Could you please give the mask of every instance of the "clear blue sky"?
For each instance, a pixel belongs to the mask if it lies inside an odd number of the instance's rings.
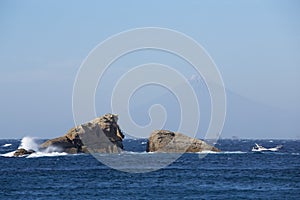
[[[296,0],[281,1],[277,0],[221,1],[214,0],[199,1],[97,1],[30,1],[0,0],[0,59],[1,63],[0,72],[0,123],[1,129],[0,138],[20,138],[27,135],[48,138],[61,135],[74,125],[72,115],[72,89],[77,71],[82,61],[97,44],[112,35],[125,30],[138,27],[154,26],[175,29],[192,37],[204,47],[215,61],[223,77],[226,88],[241,97],[260,105],[264,105],[278,111],[276,115],[285,114],[285,119],[275,127],[264,127],[264,132],[252,135],[241,125],[240,129],[231,130],[227,127],[223,137],[236,136],[250,138],[300,138],[300,130],[297,118],[300,112],[300,11],[300,2]],[[252,126],[264,126],[254,121]],[[274,118],[274,113],[270,113],[266,117]],[[282,131],[278,132],[278,126],[282,126]]]

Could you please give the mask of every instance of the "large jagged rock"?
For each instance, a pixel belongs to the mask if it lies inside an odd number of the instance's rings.
[[[103,116],[95,119],[91,121],[73,128],[68,131],[68,133],[61,137],[56,138],[49,140],[44,143],[40,145],[40,149],[44,151],[55,151],[64,152],[72,154],[79,153],[117,153],[123,150],[123,146],[122,141],[124,137],[117,123],[118,119],[118,116],[113,114],[106,114]]]
[[[159,152],[178,153],[191,152],[212,151],[219,152],[221,151],[217,148],[210,145],[205,142],[198,139],[192,138],[180,133],[176,133],[166,130],[159,130],[155,131],[150,135],[147,147],[147,151],[150,152]]]
[[[21,149],[17,149],[14,153],[13,156],[18,157],[23,156],[27,155],[26,156],[31,154],[36,152],[33,150],[27,150],[23,148],[19,148]]]

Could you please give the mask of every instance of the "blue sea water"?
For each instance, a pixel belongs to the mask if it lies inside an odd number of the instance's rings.
[[[223,153],[210,153],[203,157],[196,153],[187,153],[165,168],[147,173],[129,173],[116,170],[104,165],[91,155],[39,154],[29,157],[7,157],[7,153],[16,150],[20,144],[22,140],[0,140],[0,194],[0,199],[300,199],[300,140],[219,140],[215,146],[221,149]],[[157,154],[145,153],[146,139],[124,140],[125,150],[132,152],[137,152],[146,159]],[[250,151],[255,142],[266,147],[272,147],[283,144],[283,148],[276,152],[255,153]],[[126,160],[122,165],[126,168]],[[122,155],[115,155],[115,159]],[[167,157],[168,154],[161,154]]]

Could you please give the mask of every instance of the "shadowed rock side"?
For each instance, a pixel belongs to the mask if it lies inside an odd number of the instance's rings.
[[[72,154],[79,153],[117,153],[122,151],[123,147],[122,141],[124,137],[117,123],[118,119],[118,116],[113,114],[107,114],[103,116],[81,125],[80,125],[69,130],[68,133],[63,136],[49,140],[44,143],[40,145],[40,149],[44,151],[54,151],[64,152]]]
[[[13,156],[18,157],[18,156],[22,156],[29,155],[35,152],[34,150],[27,150],[23,148],[19,148],[21,149],[17,149],[14,153]]]
[[[159,131],[155,131],[150,135],[147,147],[147,151],[150,152],[161,152],[178,153],[191,152],[212,151],[219,152],[221,151],[217,148],[212,146],[201,140],[189,137],[180,133],[176,133],[166,130],[157,130]]]

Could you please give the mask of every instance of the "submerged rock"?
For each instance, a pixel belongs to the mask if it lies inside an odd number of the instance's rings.
[[[123,146],[122,141],[124,137],[117,123],[118,119],[118,116],[113,114],[107,114],[103,116],[81,125],[80,125],[69,130],[68,133],[63,136],[49,140],[44,143],[40,145],[40,149],[44,151],[53,151],[64,152],[72,154],[79,153],[117,153],[123,150]]]
[[[192,152],[211,151],[220,152],[220,151],[217,147],[212,146],[201,140],[189,137],[183,134],[179,133],[172,132],[167,130],[157,130],[159,131],[155,131],[150,135],[147,147],[147,151],[150,152],[162,152],[177,153]]]
[[[17,149],[14,153],[13,156],[17,157],[22,156],[29,155],[33,153],[35,153],[35,151],[33,150],[27,150],[23,148],[19,148],[21,149]]]

